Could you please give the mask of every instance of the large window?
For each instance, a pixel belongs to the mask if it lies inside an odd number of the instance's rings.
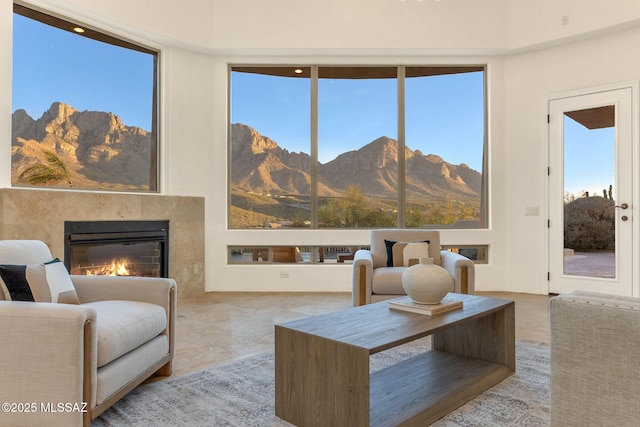
[[[252,69],[234,73],[232,89],[231,166],[231,228],[272,227],[309,227],[311,219],[310,202],[311,191],[310,110],[310,89],[309,68],[297,68],[291,71],[295,78],[273,73],[254,73]]]
[[[14,3],[13,38],[13,73],[12,184],[18,186],[72,187],[78,189],[122,190],[129,191],[157,191],[158,140],[157,135],[157,74],[158,52],[103,33],[80,23],[62,19]]]
[[[436,227],[473,228],[486,227],[486,149],[485,72],[483,66],[441,67],[379,66],[357,67],[231,66],[230,71],[230,142],[230,228],[282,228],[299,227],[322,228]]]

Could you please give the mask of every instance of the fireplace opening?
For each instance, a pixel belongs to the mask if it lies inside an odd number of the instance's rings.
[[[64,228],[64,263],[71,275],[101,275],[124,276],[157,277],[168,277],[168,253],[169,221],[65,221]]]

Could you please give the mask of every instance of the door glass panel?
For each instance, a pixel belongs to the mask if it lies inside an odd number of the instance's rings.
[[[615,105],[565,112],[563,125],[564,131],[564,201],[563,206],[564,230],[563,275],[603,278],[616,278],[616,239],[615,202],[616,193],[615,158],[616,141],[615,122]]]

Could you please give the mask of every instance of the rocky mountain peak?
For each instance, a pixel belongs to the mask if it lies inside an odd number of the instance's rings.
[[[28,120],[33,121],[33,120],[24,109],[18,109],[13,113],[12,118],[13,123],[20,123],[24,121],[24,120]]]
[[[111,134],[118,131],[125,131],[125,127],[120,117],[113,114],[113,113],[90,111],[84,111],[86,112],[79,113],[75,119],[74,123],[81,132],[89,131],[101,134]]]
[[[34,125],[35,121],[28,114],[24,109],[16,110],[12,116],[12,135],[22,135],[26,139],[33,139]]]
[[[138,189],[149,185],[152,142],[149,133],[139,128],[125,126],[120,117],[110,112],[90,111],[79,111],[71,106],[60,102],[54,102],[36,121],[23,110],[16,110],[12,117],[12,180],[17,183],[17,177],[23,169],[45,160],[42,153],[54,150],[72,172],[73,180],[80,186],[91,188],[101,188],[110,187]]]
[[[392,170],[397,170],[398,146],[398,142],[390,137],[382,136],[357,150],[350,151],[339,155],[338,157],[322,166],[329,174],[340,173],[345,170],[357,171],[360,170],[374,170],[388,168]],[[407,159],[413,154],[411,150],[405,149],[405,155]]]
[[[46,123],[54,122],[59,123],[63,122],[69,118],[75,113],[79,111],[66,104],[59,102],[54,102],[49,109],[43,115],[40,120]]]
[[[267,151],[280,148],[276,142],[267,137],[260,134],[252,128],[243,124],[236,123],[232,125],[231,140],[232,138],[232,154],[235,153],[237,155],[244,152],[254,154],[259,154],[266,153]]]
[[[426,160],[432,163],[443,163],[444,161],[445,160],[441,157],[437,155],[433,154],[429,154],[425,156],[425,158]]]
[[[234,124],[232,128],[232,185],[234,189],[259,193],[296,194],[309,194],[310,155],[303,153],[291,153],[250,127],[242,124]],[[319,193],[326,196],[345,193],[349,185],[358,185],[367,194],[377,197],[397,197],[397,175],[398,141],[383,135],[359,149],[343,153],[325,164],[318,163]],[[407,193],[412,197],[420,199],[431,197],[478,197],[480,193],[481,174],[469,168],[449,164],[439,156],[432,154],[425,155],[418,151],[413,151],[405,147],[405,157],[407,161],[407,170],[411,175],[411,191]],[[300,179],[295,180],[291,177],[299,175]],[[301,187],[297,188],[295,183],[300,183]]]

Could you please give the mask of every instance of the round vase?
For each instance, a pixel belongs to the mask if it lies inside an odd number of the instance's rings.
[[[449,291],[453,291],[454,279],[444,268],[434,264],[434,258],[420,258],[419,263],[407,268],[403,273],[402,278],[402,282],[404,290],[414,302],[421,304],[439,304]]]

